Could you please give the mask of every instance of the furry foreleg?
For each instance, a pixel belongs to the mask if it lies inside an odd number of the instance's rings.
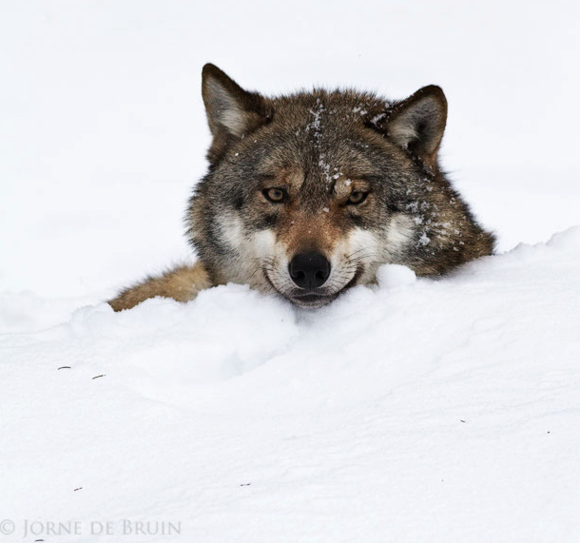
[[[147,299],[160,296],[173,299],[180,302],[186,302],[195,298],[200,291],[212,286],[207,271],[201,263],[197,263],[192,266],[181,266],[155,277],[148,277],[143,281],[122,291],[118,296],[108,302],[115,311],[119,311],[133,307]]]

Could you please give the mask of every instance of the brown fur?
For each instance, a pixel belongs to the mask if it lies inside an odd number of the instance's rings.
[[[147,299],[159,296],[173,299],[180,302],[186,302],[195,298],[199,291],[212,286],[208,275],[204,267],[200,262],[192,266],[182,266],[166,272],[158,277],[148,277],[142,282],[130,288],[124,290],[109,303],[115,311],[119,311],[131,308]]]
[[[386,263],[404,264],[420,275],[443,275],[466,262],[493,252],[494,236],[482,228],[439,166],[438,154],[447,119],[447,101],[441,89],[433,85],[422,88],[403,101],[391,102],[371,94],[348,90],[327,91],[321,89],[273,98],[246,91],[216,67],[208,64],[203,69],[202,94],[213,139],[208,155],[210,166],[207,176],[197,185],[186,215],[188,238],[200,260],[194,267],[183,267],[146,280],[126,290],[110,302],[116,311],[129,308],[148,298],[161,295],[180,301],[192,300],[201,289],[228,282],[243,283],[263,292],[274,292],[303,307],[321,307],[355,284],[373,284],[379,266]],[[302,252],[322,255],[329,263],[330,274],[326,283],[306,295],[288,271],[291,260]],[[284,202],[273,202],[267,198],[268,189],[284,190]],[[361,204],[349,205],[353,192],[365,192],[366,198]]]

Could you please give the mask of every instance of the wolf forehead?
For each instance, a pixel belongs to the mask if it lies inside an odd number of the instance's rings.
[[[394,167],[401,167],[406,157],[396,146],[389,144],[380,133],[382,129],[381,121],[388,119],[391,104],[379,100],[371,95],[349,91],[332,91],[317,90],[311,93],[304,93],[265,100],[267,116],[259,131],[244,133],[236,140],[230,138],[228,145],[217,158],[216,163],[223,161],[224,156],[229,150],[226,165],[255,175],[257,180],[276,177],[282,172],[291,172],[295,181],[302,175],[304,181],[324,181],[329,184],[341,177],[354,178],[373,178],[385,175],[385,169],[392,161]],[[233,115],[227,120],[232,123]],[[238,120],[234,126],[240,126]]]

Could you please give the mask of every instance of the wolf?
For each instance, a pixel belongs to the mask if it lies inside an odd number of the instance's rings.
[[[440,86],[427,85],[402,101],[392,101],[367,92],[316,89],[273,98],[247,91],[217,67],[208,63],[202,70],[202,94],[212,139],[208,154],[209,172],[196,186],[186,212],[187,237],[198,258],[193,266],[181,266],[136,284],[108,302],[115,311],[126,310],[153,296],[169,297],[181,302],[192,300],[203,289],[230,282],[244,284],[261,292],[277,294],[299,307],[320,308],[354,286],[374,284],[378,267],[389,262],[409,267],[419,276],[440,276],[473,259],[494,253],[494,235],[483,229],[439,165],[438,154],[447,120],[447,100]]]

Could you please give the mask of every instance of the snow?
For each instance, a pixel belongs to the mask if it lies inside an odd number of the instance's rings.
[[[361,2],[354,11],[347,5],[299,1],[282,13],[259,2],[210,6],[171,0],[164,2],[81,3],[58,1],[5,3],[0,9],[0,382],[0,536],[7,541],[175,541],[328,542],[576,542],[580,540],[580,192],[577,130],[578,40],[571,2],[462,4],[452,0],[436,3]],[[482,222],[499,236],[499,254],[473,263],[442,280],[416,278],[408,268],[387,265],[379,270],[377,287],[357,287],[326,308],[309,312],[235,284],[208,290],[188,305],[158,298],[116,315],[103,301],[125,283],[191,257],[183,237],[182,215],[192,185],[205,171],[204,154],[209,142],[199,90],[201,65],[213,61],[246,87],[276,94],[311,85],[358,87],[401,99],[426,84],[441,84],[449,99],[449,121],[442,151],[443,164]]]
[[[580,531],[580,469],[576,458],[580,442],[580,373],[578,369],[580,346],[580,226],[535,246],[523,245],[506,254],[476,261],[450,280],[417,279],[403,266],[387,266],[379,271],[379,288],[358,287],[330,306],[318,312],[298,311],[285,302],[236,284],[207,290],[189,305],[155,298],[133,310],[115,314],[106,303],[77,309],[68,322],[40,333],[4,335],[0,342],[0,381],[4,383],[2,429],[3,489],[16,489],[5,494],[1,509],[7,518],[82,519],[115,521],[118,531],[124,518],[181,523],[183,540],[247,541],[356,541],[362,532],[364,540],[463,541],[572,541]],[[107,541],[106,536],[80,540]]]

